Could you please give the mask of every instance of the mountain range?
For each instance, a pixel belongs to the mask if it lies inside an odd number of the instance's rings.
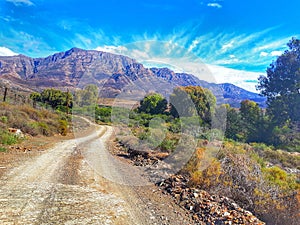
[[[54,54],[44,58],[33,58],[22,55],[12,56],[0,56],[0,77],[2,81],[8,83],[13,88],[17,88],[25,90],[39,91],[45,88],[72,89],[82,88],[88,84],[96,84],[100,89],[100,97],[113,98],[124,95],[124,93],[129,94],[133,96],[144,95],[149,92],[158,92],[166,96],[172,93],[173,88],[177,86],[201,86],[209,89],[216,95],[218,104],[227,103],[234,107],[239,107],[240,102],[245,99],[253,100],[263,107],[265,106],[266,98],[254,93],[245,90],[232,84],[226,83],[220,84],[212,83],[202,80],[191,74],[181,73],[177,73],[167,68],[147,68],[133,59],[125,56],[94,50],[85,50],[77,48],[73,48],[67,51]]]

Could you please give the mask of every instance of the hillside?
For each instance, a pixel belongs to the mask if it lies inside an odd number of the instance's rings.
[[[2,81],[10,82],[14,84],[13,86],[23,89],[39,90],[46,88],[53,87],[63,89],[67,88],[74,89],[82,87],[88,84],[96,84],[101,90],[102,97],[112,98],[120,94],[123,89],[129,85],[134,85],[136,89],[143,89],[138,91],[146,92],[155,91],[159,92],[165,95],[169,95],[175,86],[187,86],[191,85],[202,86],[212,90],[217,97],[219,103],[228,103],[237,108],[240,102],[245,99],[249,99],[257,102],[261,106],[265,106],[265,98],[231,84],[215,84],[200,80],[196,77],[190,74],[178,73],[166,68],[146,68],[135,60],[125,56],[92,50],[85,50],[73,48],[65,52],[61,52],[44,58],[32,58],[22,55],[6,57],[0,56],[0,76]]]

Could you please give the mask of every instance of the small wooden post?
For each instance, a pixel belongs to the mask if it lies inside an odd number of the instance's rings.
[[[8,89],[9,88],[5,86],[3,100],[3,102],[6,102],[7,95]]]

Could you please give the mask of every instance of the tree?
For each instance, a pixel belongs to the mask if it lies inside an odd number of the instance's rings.
[[[72,95],[69,91],[65,92],[55,89],[45,89],[40,93],[34,92],[30,94],[30,97],[33,101],[34,107],[36,104],[36,102],[40,102],[47,105],[51,106],[54,109],[58,109],[64,111],[68,111],[72,106],[73,105],[72,100]]]
[[[242,127],[240,114],[238,110],[239,109],[231,108],[229,104],[226,104],[225,106],[227,110],[226,127],[225,133],[225,137],[231,139],[238,141],[244,141],[245,139],[244,135],[242,133]]]
[[[267,69],[267,76],[261,76],[259,79],[259,84],[257,89],[261,91],[261,94],[267,97],[267,114],[270,119],[272,134],[271,140],[277,145],[282,145],[286,147],[287,145],[295,146],[299,143],[300,121],[300,47],[300,40],[298,39],[292,38],[287,45],[290,48],[287,50],[272,63],[270,65]],[[285,140],[291,140],[289,145]]]
[[[82,97],[83,105],[93,105],[97,103],[98,93],[98,87],[95,85],[89,84],[91,85],[87,85],[84,89],[84,92]]]
[[[36,108],[36,103],[41,101],[41,94],[37,92],[34,92],[30,94],[30,99],[34,100],[33,101],[33,107]]]
[[[261,135],[264,131],[263,127],[263,123],[262,116],[263,118],[262,112],[257,103],[253,101],[247,100],[243,100],[241,103],[240,111],[241,119],[241,123],[242,129],[245,135],[246,141],[249,142],[259,142],[263,135]]]
[[[261,91],[261,94],[267,97],[268,108],[268,112],[272,117],[272,121],[277,125],[282,126],[288,122],[292,124],[296,123],[299,129],[300,114],[300,45],[300,40],[294,38],[287,44],[290,50],[286,50],[282,55],[278,57],[276,61],[270,64],[270,65],[267,69],[267,76],[261,76],[259,79],[259,84],[257,89]]]
[[[178,116],[184,117],[199,116],[205,124],[211,124],[212,117],[215,112],[216,104],[216,98],[211,91],[205,88],[198,86],[188,86],[186,87],[178,87],[174,89],[173,93],[170,97],[170,102],[172,106],[171,109],[171,114],[175,117],[180,117]]]
[[[166,111],[167,107],[168,104],[166,99],[160,94],[156,93],[151,93],[145,97],[140,101],[140,105],[138,109],[139,112],[142,112],[154,115],[157,114],[162,114]]]
[[[74,103],[75,101],[76,105],[81,107],[85,106],[89,106],[94,105],[97,103],[98,95],[98,87],[95,85],[89,84],[91,85],[84,86],[86,87],[82,90],[79,90],[75,92],[74,99]]]

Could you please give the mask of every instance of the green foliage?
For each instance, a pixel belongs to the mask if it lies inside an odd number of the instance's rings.
[[[35,122],[31,123],[31,124],[33,128],[39,130],[37,131],[43,135],[48,136],[49,136],[53,133],[51,132],[49,127],[48,124],[47,124],[44,122]]]
[[[5,148],[0,146],[0,152],[6,152],[8,150]]]
[[[258,143],[252,143],[253,150],[259,155],[259,157],[263,158],[264,160],[276,165],[280,165],[282,167],[295,168],[300,170],[300,157],[299,155],[291,154],[285,151],[279,150],[275,150],[271,147],[264,144]]]
[[[260,83],[258,87],[261,91],[263,95],[267,96],[268,100],[268,111],[272,116],[274,122],[278,125],[283,125],[287,120],[291,120],[293,122],[300,122],[300,97],[299,93],[300,83],[300,40],[293,38],[288,44],[289,50],[286,51],[273,62],[267,69],[267,77],[263,76],[259,78]]]
[[[168,128],[170,132],[175,133],[180,133],[181,131],[181,120],[179,118],[175,118],[172,122],[168,124],[169,128]]]
[[[50,106],[54,109],[65,112],[68,112],[68,109],[72,107],[72,96],[70,92],[63,92],[59,90],[55,89],[46,89],[39,93],[35,93],[37,92],[31,93],[30,97],[34,102],[34,108],[36,104],[36,102],[39,102],[45,105],[49,105]]]
[[[17,136],[6,131],[2,130],[0,130],[0,143],[4,145],[10,145],[18,143],[19,139]]]
[[[224,135],[222,131],[218,129],[209,129],[208,131],[203,134],[204,139],[208,140],[209,141],[222,141],[224,139]]]
[[[97,121],[100,121],[104,123],[110,123],[111,121],[111,114],[112,108],[110,107],[101,107],[97,106],[95,109],[95,116]]]
[[[287,150],[287,151],[296,152],[300,152],[300,133],[296,125],[290,124],[292,125],[285,125],[281,127],[275,126],[273,130],[273,141],[274,145],[278,146],[279,148],[283,148]]]
[[[178,139],[173,137],[167,136],[166,137],[160,144],[159,147],[161,151],[166,152],[173,152],[175,149],[178,143]]]
[[[242,131],[242,121],[241,116],[238,110],[230,107],[229,105],[226,105],[227,110],[226,127],[225,133],[225,137],[231,139],[238,141],[245,141],[246,139],[245,135]]]
[[[188,86],[186,87],[178,87],[173,90],[173,94],[170,97],[171,110],[170,112],[172,116],[177,118],[179,117],[188,117],[199,116],[202,121],[206,124],[211,125],[212,116],[214,115],[216,106],[216,99],[210,90],[197,86]]]
[[[58,131],[61,135],[66,136],[68,132],[68,122],[66,120],[62,120],[62,119],[58,121],[59,125],[58,127]]]
[[[244,135],[247,142],[257,142],[261,141],[264,136],[263,133],[264,133],[263,122],[263,116],[262,112],[257,103],[254,102],[249,100],[245,100],[241,102],[240,112],[241,120],[241,124],[240,124],[242,132]]]
[[[8,120],[7,116],[2,116],[1,115],[0,120],[2,123],[7,123],[8,121]]]
[[[265,177],[271,184],[276,185],[280,187],[284,190],[294,190],[298,188],[298,187],[295,176],[289,175],[285,171],[278,167],[276,166],[272,166],[274,167],[264,168],[262,170],[263,172]]]
[[[83,90],[79,90],[75,92],[74,97],[74,101],[75,105],[81,107],[93,105],[96,105],[98,96],[98,87],[94,85],[90,84],[90,85],[85,86]]]
[[[300,40],[294,38],[287,44],[290,50],[287,50],[273,62],[271,64],[267,69],[267,76],[261,76],[259,79],[259,84],[258,88],[262,94],[266,96],[268,105],[267,112],[270,119],[270,128],[272,135],[269,139],[269,142],[274,143],[274,145],[287,148],[287,149],[299,151],[300,135],[299,136],[300,128],[300,91]]]
[[[158,114],[164,114],[167,108],[167,100],[160,94],[156,93],[152,93],[152,94],[147,95],[144,99],[140,101],[140,105],[138,109],[139,112],[141,112],[153,115]]]

